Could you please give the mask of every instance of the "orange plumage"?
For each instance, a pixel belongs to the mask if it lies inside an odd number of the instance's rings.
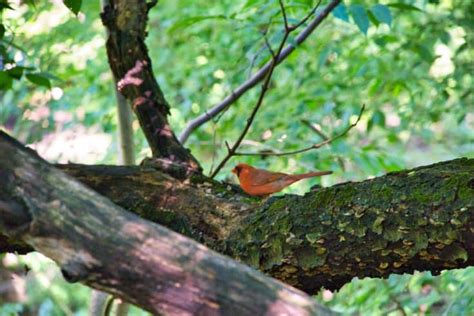
[[[311,172],[302,174],[290,175],[285,173],[275,172],[255,168],[249,165],[242,163],[240,163],[231,171],[238,176],[241,188],[247,193],[254,196],[266,196],[280,191],[286,187],[302,179],[319,176],[330,174],[333,172],[331,171],[325,171]]]

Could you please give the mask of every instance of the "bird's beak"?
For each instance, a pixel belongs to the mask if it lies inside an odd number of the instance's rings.
[[[232,173],[237,174],[237,172],[236,168],[233,168],[231,171]]]

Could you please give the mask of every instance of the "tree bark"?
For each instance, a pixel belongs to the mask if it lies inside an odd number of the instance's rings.
[[[21,240],[54,260],[60,267],[65,279],[71,282],[80,282],[100,290],[107,291],[155,314],[180,315],[261,315],[269,314],[288,315],[310,315],[331,314],[328,310],[320,306],[304,293],[212,251],[192,240],[123,210],[76,180],[51,166],[1,132],[0,137],[0,182],[2,189],[0,193],[0,227],[6,235]]]
[[[190,152],[180,144],[168,122],[169,106],[153,74],[151,60],[148,55],[148,51],[145,42],[149,6],[146,1],[138,0],[110,0],[104,7],[101,17],[107,30],[108,36],[106,43],[109,64],[117,83],[117,87],[121,94],[130,102],[152,151],[153,157],[167,159],[172,162],[184,164],[190,173],[200,171],[200,165]]]
[[[410,273],[416,270],[438,272],[444,269],[461,268],[474,264],[474,159],[458,159],[433,165],[394,173],[358,183],[345,183],[311,192],[303,196],[287,195],[263,201],[245,195],[232,185],[224,184],[197,175],[185,181],[179,181],[158,170],[142,166],[127,167],[70,165],[59,166],[66,172],[124,208],[190,237],[221,253],[228,254],[308,293],[316,293],[322,286],[335,290],[356,276],[385,277],[392,273]],[[0,245],[1,250],[12,250],[20,244],[11,245],[11,240]]]

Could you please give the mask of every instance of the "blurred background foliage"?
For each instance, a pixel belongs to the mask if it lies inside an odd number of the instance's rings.
[[[317,180],[328,186],[338,182],[364,179],[392,171],[464,156],[474,157],[473,47],[474,35],[473,3],[469,0],[408,0],[366,1],[346,0],[296,52],[277,68],[263,106],[242,146],[242,151],[286,151],[308,146],[340,132],[354,121],[363,103],[367,106],[361,121],[346,137],[318,150],[287,157],[236,157],[218,175],[218,179],[232,181],[228,171],[239,160],[264,168],[293,172],[316,169],[332,169],[336,174]],[[112,80],[105,53],[105,32],[99,19],[100,1],[84,1],[77,16],[68,10],[61,1],[2,1],[0,7],[2,16],[0,34],[0,127],[36,150],[50,162],[117,163],[116,104]],[[268,28],[270,42],[276,47],[281,38],[283,27],[277,0],[226,0],[222,1],[182,0],[178,1],[161,1],[150,13],[148,44],[158,82],[172,107],[170,121],[177,134],[185,128],[187,122],[220,101],[270,58],[261,33]],[[345,313],[405,315],[420,314],[468,315],[474,313],[474,268],[457,271],[446,271],[439,278],[423,272],[410,276],[392,276],[387,280],[355,280],[336,293],[324,290],[317,296],[318,300],[335,310]],[[79,285],[68,285],[61,278],[55,265],[37,253],[26,256],[3,255],[2,260],[7,282],[0,284],[0,295],[3,300],[0,315],[30,314],[51,315],[86,314],[89,289]],[[260,93],[257,87],[245,95],[233,106],[191,135],[187,144],[208,172],[226,152],[224,141],[233,142],[238,136]],[[307,13],[316,1],[310,0],[285,1],[291,21],[296,21]],[[151,154],[136,120],[134,124],[136,153],[140,159]],[[302,193],[315,183],[308,181],[286,191]],[[4,296],[13,287],[19,291],[8,303]],[[304,124],[303,119],[314,125],[323,133],[315,133]],[[141,311],[132,309],[132,314],[141,315]]]

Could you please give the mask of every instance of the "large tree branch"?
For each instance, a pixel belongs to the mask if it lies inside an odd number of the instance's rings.
[[[259,315],[270,314],[301,315],[330,314],[327,310],[319,306],[306,294],[212,251],[192,240],[123,210],[76,180],[51,166],[4,134],[0,132],[0,182],[2,189],[0,193],[0,229],[9,236],[22,240],[55,261],[60,266],[64,277],[71,282],[80,282],[120,297],[155,314],[178,315]]]
[[[283,281],[291,284],[309,293],[316,293],[322,286],[335,290],[355,277],[385,277],[392,273],[411,273],[416,270],[438,272],[444,269],[467,267],[474,264],[474,159],[460,159],[390,174],[358,183],[345,183],[311,192],[303,196],[287,195],[264,202],[235,193],[233,187],[219,184],[203,177],[193,177],[188,184],[165,178],[159,172],[105,167],[64,166],[66,171],[126,208],[134,210],[145,216],[205,243],[210,247],[247,263]],[[123,193],[125,188],[130,189],[126,197]],[[102,168],[99,174],[95,168]]]
[[[309,293],[314,293],[321,287],[338,288],[355,276],[385,277],[392,273],[410,273],[416,270],[431,270],[434,274],[444,269],[465,267],[474,264],[474,159],[460,159],[390,174],[358,183],[346,183],[308,193],[304,196],[287,195],[264,202],[238,193],[234,187],[216,182],[198,175],[183,183],[151,168],[131,167],[63,165],[65,171],[126,209],[136,212],[141,216],[160,223],[204,243],[215,250],[231,255]]]
[[[137,116],[143,131],[152,151],[154,157],[167,159],[187,164],[190,170],[200,170],[199,164],[189,151],[180,144],[170,126],[167,117],[169,113],[169,106],[153,74],[151,61],[149,57],[145,41],[149,6],[142,0],[111,0],[106,3],[101,16],[103,23],[107,29],[108,37],[106,43],[107,53],[110,67],[117,82],[117,88],[124,97],[130,101],[133,110]]]
[[[179,137],[180,142],[184,144],[192,133],[199,127],[218,115],[218,114],[237,101],[241,96],[254,87],[261,81],[263,80],[272,67],[273,60],[270,60],[251,77],[243,83],[219,103],[213,106],[202,114],[189,122],[182,132]],[[298,45],[302,44],[330,13],[342,0],[332,0],[295,38],[295,43]],[[282,50],[277,59],[277,65],[283,61],[296,49],[296,45],[289,45]]]

